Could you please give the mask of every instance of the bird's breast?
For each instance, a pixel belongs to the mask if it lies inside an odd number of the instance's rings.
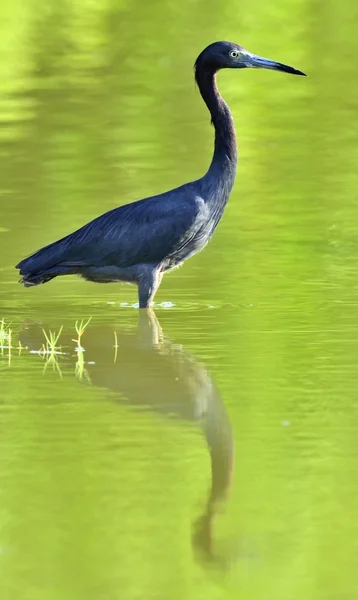
[[[181,241],[171,254],[165,260],[163,264],[163,270],[167,271],[177,267],[190,257],[199,252],[205,247],[213,234],[217,224],[217,221],[206,211],[199,215],[199,217],[190,229],[186,232]]]

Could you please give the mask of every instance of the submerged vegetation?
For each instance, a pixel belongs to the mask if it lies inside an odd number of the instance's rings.
[[[5,353],[5,350],[7,350],[7,356],[9,364],[11,364],[12,338],[12,334],[11,323],[7,325],[3,318],[0,322],[0,344],[1,356],[3,357]]]
[[[85,367],[84,354],[85,350],[81,343],[84,332],[91,320],[91,316],[87,321],[81,320],[81,322],[76,321],[75,326],[75,330],[78,338],[71,340],[77,344],[75,350],[77,354],[77,359],[75,369],[76,376],[81,380],[85,378],[88,382],[90,379],[88,373]]]
[[[14,332],[12,324],[5,321],[4,319],[0,320],[0,357],[7,361],[10,367],[12,359],[15,355],[19,356],[26,353],[40,356],[44,361],[44,372],[50,365],[62,379],[62,374],[60,366],[60,359],[73,356],[76,356],[75,373],[78,379],[90,381],[88,373],[86,369],[85,350],[82,341],[83,336],[92,318],[92,316],[87,320],[76,321],[74,327],[76,337],[70,339],[76,344],[73,348],[66,345],[61,345],[61,338],[63,331],[63,326],[60,327],[58,331],[42,328],[43,338],[38,348],[29,347],[20,340],[20,332]],[[118,349],[117,343],[114,344],[114,359],[115,361]],[[113,337],[116,341],[116,332]]]

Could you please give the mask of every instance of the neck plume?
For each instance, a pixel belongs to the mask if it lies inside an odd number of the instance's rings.
[[[221,96],[216,83],[216,76],[215,71],[201,69],[197,64],[195,76],[201,95],[209,110],[211,115],[211,120],[215,130],[215,146],[212,161],[208,171],[202,179],[204,186],[209,189],[210,194],[209,201],[212,197],[215,202],[225,205],[234,184],[238,157],[235,130],[232,116],[229,108]]]

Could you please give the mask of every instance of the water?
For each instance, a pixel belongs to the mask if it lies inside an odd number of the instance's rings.
[[[358,205],[356,201],[358,149],[356,54],[358,9],[341,3],[319,5],[254,2],[250,7],[233,3],[138,3],[82,1],[71,3],[14,2],[1,7],[0,64],[0,318],[13,325],[13,347],[20,342],[28,350],[4,349],[1,359],[0,546],[1,596],[2,600],[163,599],[328,600],[354,599],[358,596],[357,557],[357,383]],[[18,285],[13,265],[22,257],[116,205],[168,189],[203,174],[210,160],[213,136],[206,111],[193,84],[191,68],[198,51],[215,39],[233,39],[256,53],[299,67],[311,75],[307,80],[264,71],[224,72],[219,76],[220,89],[233,110],[239,136],[240,165],[237,183],[215,238],[202,253],[165,278],[156,297],[155,314],[139,320],[134,289],[129,286],[98,286],[67,277],[29,291]],[[43,330],[59,332],[62,354],[42,356]],[[85,351],[77,351],[75,322],[92,318],[80,342]]]

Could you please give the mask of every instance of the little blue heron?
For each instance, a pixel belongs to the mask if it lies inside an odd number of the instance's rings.
[[[223,213],[234,183],[237,164],[237,151],[235,131],[231,112],[219,93],[216,83],[216,72],[223,68],[263,68],[301,75],[306,74],[287,65],[257,56],[234,43],[220,41],[212,44],[202,51],[195,63],[195,78],[202,97],[210,112],[215,131],[215,148],[211,164],[206,174],[201,178],[164,193],[112,209],[65,237],[46,246],[20,262],[17,266],[22,276],[21,282],[27,287],[45,283],[58,276],[76,274],[90,281],[102,283],[118,281],[134,283],[138,286],[139,308],[148,308],[160,284],[163,274],[178,266],[188,258],[203,249],[213,234]]]

